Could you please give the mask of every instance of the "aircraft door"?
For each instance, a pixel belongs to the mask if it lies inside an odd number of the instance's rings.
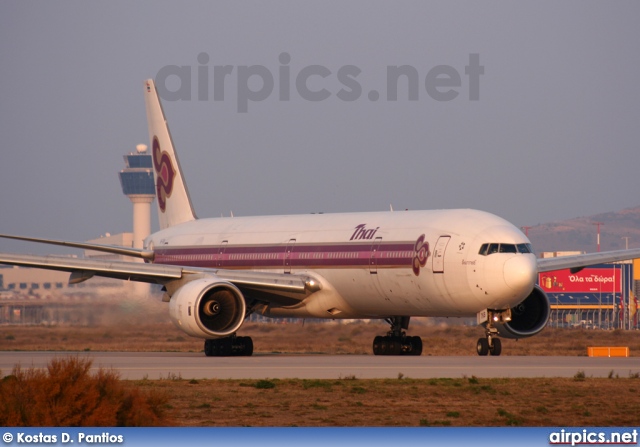
[[[450,236],[441,236],[438,240],[434,249],[433,256],[433,273],[444,273],[444,259],[446,248],[450,240]]]
[[[291,273],[291,254],[293,250],[293,248],[296,242],[296,239],[290,239],[287,244],[285,251],[284,268],[284,273]]]
[[[223,263],[223,258],[228,242],[229,241],[226,240],[222,241],[218,249],[217,259],[216,262],[216,266],[220,268],[224,266]]]
[[[377,274],[378,258],[379,247],[383,237],[376,237],[372,245],[370,255],[370,260],[369,264],[370,268],[370,274]]]

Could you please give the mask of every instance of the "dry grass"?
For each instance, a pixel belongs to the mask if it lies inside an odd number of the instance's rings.
[[[419,380],[402,378],[394,379],[362,380],[348,377],[337,380],[264,379],[260,380],[184,380],[177,378],[159,380],[119,381],[116,373],[102,370],[92,376],[88,373],[92,361],[72,357],[52,361],[47,370],[17,368],[0,382],[0,426],[146,426],[168,424],[179,426],[468,426],[635,426],[640,412],[640,379],[638,373],[627,377],[589,378],[578,372],[573,379],[479,379],[475,377]]]
[[[0,350],[87,351],[139,351],[202,352],[203,342],[185,335],[169,322],[96,326],[92,327],[52,326],[0,326]],[[255,352],[280,353],[371,354],[373,336],[383,334],[389,329],[383,322],[339,324],[334,322],[322,323],[300,323],[285,324],[265,323],[246,323],[240,331],[241,335],[253,336]],[[503,355],[546,355],[585,356],[588,346],[629,346],[632,356],[640,356],[640,331],[565,329],[546,328],[540,335],[518,341],[503,339]],[[482,329],[474,326],[431,326],[412,323],[410,334],[422,336],[424,344],[423,355],[443,356],[448,355],[475,355],[476,340],[483,335]]]
[[[171,380],[130,382],[130,386],[162,390],[169,398],[167,411],[178,426],[475,426],[636,426],[640,412],[640,380],[636,376],[628,378],[597,379],[593,378],[553,379],[480,379],[474,378],[418,380],[408,379],[360,380],[349,378],[338,380]]]
[[[640,412],[640,380],[637,376],[605,379],[583,377],[577,370],[575,379],[480,379],[474,378],[419,380],[410,379],[366,380],[347,378],[339,380],[188,380],[128,381],[120,382],[124,388],[144,394],[157,391],[166,400],[162,407],[175,426],[421,426],[624,426],[637,425],[637,416]],[[135,351],[202,351],[202,341],[185,336],[171,322],[84,327],[0,326],[0,350]],[[385,323],[365,323],[343,324],[330,323],[302,324],[247,323],[240,333],[253,337],[257,352],[349,354],[370,354],[373,336],[387,332]],[[640,331],[609,331],[574,329],[547,329],[537,336],[519,341],[503,340],[503,355],[555,355],[584,356],[587,346],[630,346],[632,355],[640,354]],[[412,322],[410,334],[423,336],[425,347],[423,355],[475,355],[475,342],[483,333],[479,327],[422,325]]]

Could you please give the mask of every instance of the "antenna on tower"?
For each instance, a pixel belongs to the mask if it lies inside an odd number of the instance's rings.
[[[597,252],[600,252],[600,229],[601,225],[604,225],[604,222],[592,222],[592,224],[597,226]]]

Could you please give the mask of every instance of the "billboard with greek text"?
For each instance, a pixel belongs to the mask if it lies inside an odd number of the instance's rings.
[[[571,273],[569,269],[547,272],[539,274],[539,285],[545,292],[552,293],[621,293],[621,270],[618,264],[601,268],[586,268],[579,272],[575,273]]]

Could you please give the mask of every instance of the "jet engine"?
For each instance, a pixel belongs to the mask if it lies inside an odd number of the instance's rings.
[[[208,339],[226,337],[236,332],[243,323],[246,312],[246,305],[245,300],[240,290],[232,284],[213,277],[209,277],[190,281],[176,290],[170,298],[170,318],[178,328],[191,336]]]
[[[536,285],[527,298],[519,304],[510,309],[511,319],[502,319],[497,322],[493,322],[500,336],[505,338],[516,339],[529,337],[535,335],[541,331],[546,325],[550,315],[550,302],[545,292]]]

